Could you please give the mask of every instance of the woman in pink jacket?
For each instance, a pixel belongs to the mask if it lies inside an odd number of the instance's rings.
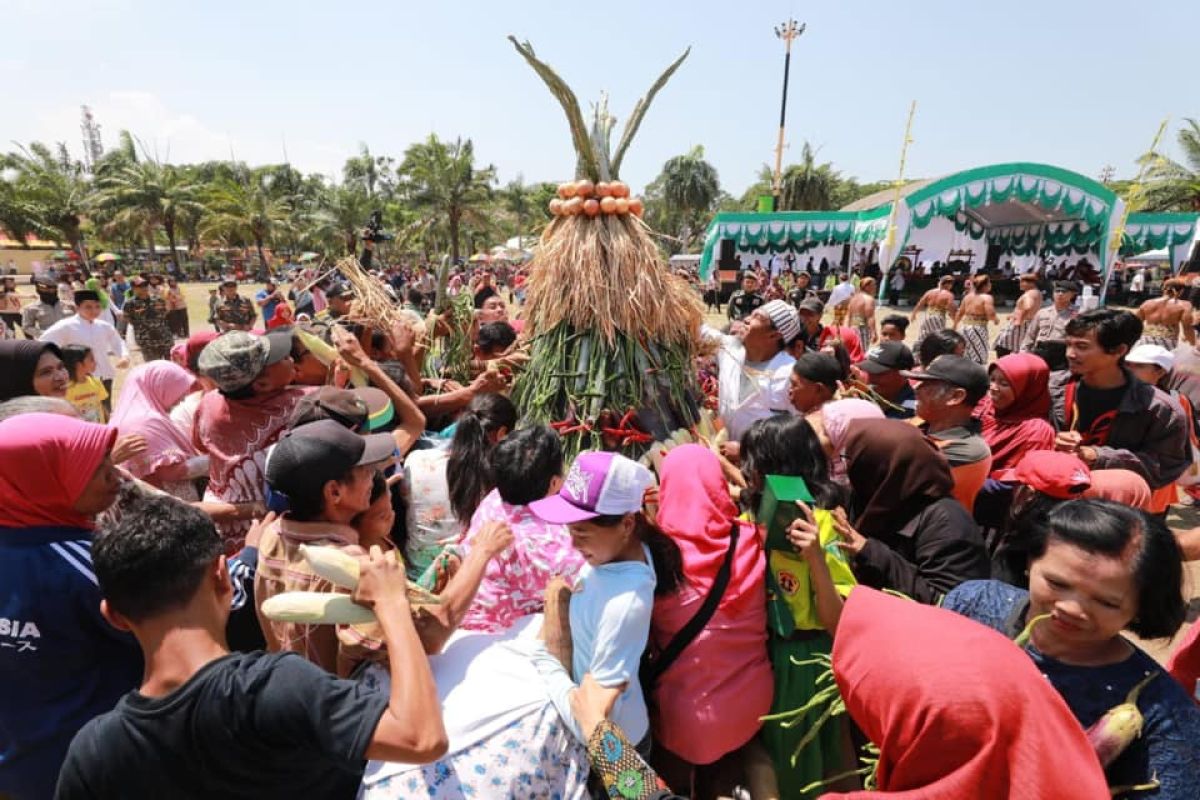
[[[679,591],[656,599],[651,619],[651,649],[660,654],[704,604],[730,548],[732,531],[738,529],[728,583],[710,620],[657,680],[651,698],[655,766],[674,791],[682,795],[700,798],[728,795],[746,755],[742,750],[753,741],[761,725],[760,717],[769,712],[774,687],[767,650],[765,555],[754,525],[740,520],[715,454],[698,444],[673,448],[662,463],[657,522],[661,530],[676,542],[682,554],[685,583]]]

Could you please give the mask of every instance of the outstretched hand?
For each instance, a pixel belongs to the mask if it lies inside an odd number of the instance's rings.
[[[838,507],[834,512],[834,528],[842,541],[835,543],[841,548],[852,556],[857,556],[867,544],[867,539],[852,526],[848,520],[844,509]]]
[[[396,556],[396,551],[390,550],[385,553],[378,545],[373,545],[367,555],[359,558],[360,570],[358,583],[352,594],[353,601],[358,604],[376,610],[377,616],[382,616],[379,612],[381,606],[390,606],[405,613],[409,611],[406,575],[403,565]]]
[[[133,433],[124,435],[117,438],[111,452],[113,462],[119,464],[143,454],[148,449],[148,443],[145,437],[140,434]]]

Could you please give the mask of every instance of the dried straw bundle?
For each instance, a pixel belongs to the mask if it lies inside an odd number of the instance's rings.
[[[348,316],[349,320],[383,331],[391,331],[396,324],[404,319],[400,314],[400,309],[378,280],[364,270],[355,256],[347,256],[337,262],[335,268],[343,275],[354,290],[354,300],[351,312]]]
[[[639,339],[686,346],[694,341],[704,313],[699,299],[683,279],[672,274],[662,259],[645,223],[634,215],[589,217],[583,215],[557,218],[545,230],[530,267],[525,314],[536,332],[549,331],[564,321],[577,330],[599,330],[611,346],[618,331]]]

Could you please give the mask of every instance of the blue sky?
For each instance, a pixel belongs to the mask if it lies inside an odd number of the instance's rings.
[[[175,162],[235,156],[253,163],[282,161],[283,146],[299,169],[334,174],[363,141],[376,153],[400,156],[407,145],[430,134],[471,137],[480,160],[497,165],[501,179],[552,180],[569,177],[574,161],[564,116],[545,88],[504,37],[528,38],[587,103],[606,89],[620,125],[655,76],[689,44],[693,53],[656,100],[626,161],[623,177],[638,188],[653,178],[666,159],[702,144],[725,189],[738,195],[773,156],[784,53],[771,28],[791,14],[809,25],[794,49],[785,164],[807,138],[837,168],[864,181],[895,178],[907,104],[918,102],[908,175],[930,176],[991,162],[1026,160],[1052,163],[1096,176],[1105,164],[1130,177],[1162,118],[1200,117],[1200,73],[1194,53],[1200,10],[1197,0],[948,2],[607,2],[275,2],[211,0],[6,0],[0,58],[0,85],[6,87],[0,141],[63,140],[79,151],[79,104],[92,105],[108,146],[126,126],[162,157]]]

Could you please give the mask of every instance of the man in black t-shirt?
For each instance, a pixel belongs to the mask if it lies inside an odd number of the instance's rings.
[[[732,321],[743,321],[755,310],[764,304],[764,299],[758,292],[758,278],[753,272],[747,271],[742,278],[741,289],[733,293],[728,302],[728,318]]]
[[[114,710],[92,720],[75,737],[59,777],[56,798],[172,798],[355,797],[367,759],[421,763],[441,758],[448,746],[434,680],[412,622],[403,567],[390,551],[386,556],[376,547],[360,563],[360,578],[352,599],[375,611],[387,641],[390,672],[404,679],[391,681],[390,697],[359,682],[340,680],[294,653],[229,653],[224,633],[233,591],[218,535],[208,516],[172,498],[152,498],[127,512],[119,524],[95,537],[92,560],[102,596],[101,612],[114,626],[133,632],[143,650],[147,669],[141,687],[122,698]]]
[[[1129,312],[1100,308],[1077,315],[1065,327],[1068,370],[1051,374],[1050,389],[1052,403],[1051,420],[1058,432],[1054,449],[1075,454],[1093,469],[1128,469],[1140,474],[1153,490],[1165,486],[1180,476],[1190,463],[1186,418],[1179,402],[1161,390],[1140,381],[1125,367],[1124,358],[1142,333],[1142,321]]]

